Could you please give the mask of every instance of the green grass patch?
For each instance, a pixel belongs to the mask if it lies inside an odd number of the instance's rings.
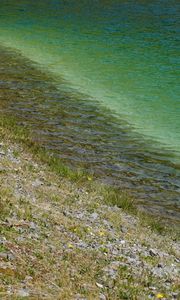
[[[104,198],[104,202],[108,205],[116,206],[123,209],[124,210],[130,212],[136,212],[136,208],[135,206],[133,197],[131,196],[127,193],[116,188],[109,187],[105,187],[102,189],[102,193]]]

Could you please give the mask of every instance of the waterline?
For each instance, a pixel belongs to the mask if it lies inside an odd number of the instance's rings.
[[[67,164],[75,168],[81,167],[87,169],[105,183],[112,184],[127,190],[139,199],[139,205],[159,215],[164,215],[175,220],[179,219],[179,193],[180,171],[179,167],[171,162],[171,153],[159,150],[152,147],[152,143],[143,140],[140,135],[137,135],[133,132],[128,124],[116,118],[108,111],[98,107],[97,103],[93,105],[88,100],[85,95],[76,94],[73,90],[65,91],[64,81],[60,82],[58,90],[53,82],[53,78],[48,78],[48,75],[36,69],[30,61],[13,52],[1,49],[1,95],[3,102],[1,100],[1,109],[7,113],[15,115],[20,124],[25,124],[31,127],[34,133],[34,139],[38,141],[41,145],[60,158]],[[62,89],[60,92],[60,86],[62,82]]]

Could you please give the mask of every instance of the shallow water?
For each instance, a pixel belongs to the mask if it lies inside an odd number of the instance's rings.
[[[178,72],[179,58],[178,53],[179,31],[179,6],[178,1],[119,1],[115,0],[107,1],[80,1],[40,0],[36,1],[26,0],[1,0],[0,10],[1,14],[0,39],[2,44],[18,49],[26,56],[39,63],[44,69],[53,71],[56,76],[62,75],[68,81],[68,85],[90,96],[87,100],[89,104],[94,100],[95,104],[100,103],[119,116],[119,119],[127,121],[136,133],[142,134],[142,139],[146,137],[155,144],[159,141],[159,148],[171,150],[180,160],[180,110]]]
[[[25,124],[32,127],[34,134],[34,139],[40,143],[50,151],[57,155],[72,167],[82,167],[87,169],[95,175],[100,180],[109,184],[115,184],[121,189],[126,189],[136,197],[137,201],[137,205],[155,214],[169,218],[175,222],[179,220],[180,204],[179,200],[180,196],[180,168],[177,164],[172,162],[172,153],[166,150],[160,151],[158,144],[153,146],[151,140],[144,140],[140,134],[136,134],[131,128],[129,124],[121,120],[113,115],[110,110],[104,109],[99,102],[91,102],[87,95],[78,93],[72,89],[67,89],[67,85],[63,78],[58,77],[58,88],[54,81],[54,77],[40,71],[37,65],[26,59],[13,51],[6,49],[0,47],[0,109],[7,113],[15,115],[18,119],[20,124]]]
[[[20,0],[1,0],[0,11],[0,44],[9,48],[0,48],[1,74],[0,82],[1,94],[0,102],[1,108],[18,117],[20,122],[27,124],[33,128],[35,139],[70,165],[87,168],[101,180],[129,190],[136,197],[138,205],[159,214],[178,221],[180,201],[180,111],[178,71],[179,61],[178,51],[179,39],[179,6],[178,1],[119,1],[100,1]]]

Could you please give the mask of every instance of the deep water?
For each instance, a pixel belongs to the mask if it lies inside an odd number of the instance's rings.
[[[59,1],[1,0],[0,11],[0,44],[9,48],[9,52],[1,48],[1,77],[6,76],[1,82],[2,91],[8,90],[8,99],[13,92],[14,102],[10,101],[10,105],[8,109],[34,128],[40,142],[70,164],[76,166],[82,166],[89,169],[107,182],[132,191],[141,201],[142,205],[177,219],[180,194],[179,177],[180,147],[180,111],[178,69],[179,61],[178,54],[179,32],[179,5],[177,1],[105,1]],[[21,52],[23,57],[18,57]],[[51,80],[47,77],[51,74]],[[8,107],[3,103],[3,107]]]

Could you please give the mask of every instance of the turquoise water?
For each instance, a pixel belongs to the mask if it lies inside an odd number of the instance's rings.
[[[0,109],[16,116],[21,124],[25,124],[33,128],[35,140],[73,167],[82,167],[92,172],[95,177],[109,184],[114,184],[121,189],[126,189],[135,196],[139,207],[177,221],[180,215],[180,109],[178,71],[179,62],[178,51],[179,26],[178,22],[179,6],[177,1],[152,1],[148,3],[141,1],[82,1],[24,0],[1,0],[0,11]]]
[[[148,3],[143,1],[73,1],[41,0],[37,1],[23,0],[19,1],[11,0],[1,0],[0,10],[1,14],[0,38],[1,44],[18,49],[27,57],[38,63],[44,68],[64,77],[70,86],[91,96],[91,100],[96,99],[104,106],[109,108],[122,119],[128,121],[134,131],[149,139],[152,139],[152,143],[160,142],[159,147],[169,149],[173,152],[180,152],[180,111],[178,69],[178,41],[179,27],[178,20],[179,8],[178,1],[152,1]]]

